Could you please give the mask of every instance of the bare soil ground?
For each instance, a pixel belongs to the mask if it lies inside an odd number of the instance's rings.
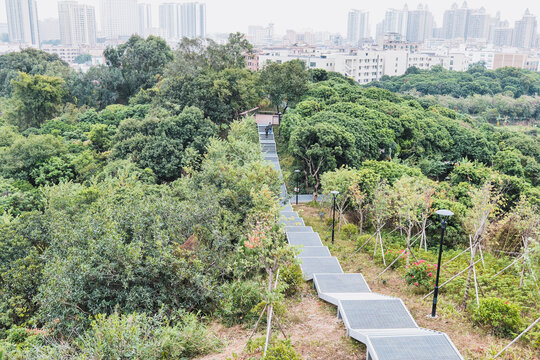
[[[311,283],[304,285],[298,297],[287,301],[287,314],[284,323],[284,332],[290,337],[295,350],[301,354],[304,359],[323,360],[331,359],[356,360],[365,359],[365,347],[347,337],[342,321],[337,319],[337,311],[335,307],[322,301],[316,296],[316,292],[310,288]],[[226,343],[220,354],[212,354],[198,359],[201,360],[224,360],[232,357],[233,353],[241,355],[252,329],[239,326],[227,328],[219,324],[212,324],[210,328]],[[266,325],[259,326],[259,331],[254,337],[264,336]]]

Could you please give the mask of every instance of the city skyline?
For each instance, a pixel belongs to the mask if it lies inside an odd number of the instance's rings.
[[[401,9],[406,3],[410,9],[415,9],[419,4],[424,3],[428,5],[438,28],[442,25],[444,12],[450,8],[454,2],[461,6],[463,1],[386,1],[381,5],[371,4],[362,4],[357,1],[342,0],[329,6],[322,4],[318,6],[313,6],[312,2],[302,0],[293,2],[287,2],[280,0],[272,2],[255,4],[244,0],[238,0],[233,3],[214,0],[203,1],[207,6],[207,33],[247,32],[248,25],[265,25],[269,23],[274,23],[276,33],[284,33],[288,29],[298,30],[325,31],[347,35],[347,24],[344,20],[351,9],[367,10],[370,14],[369,33],[375,34],[375,27],[383,19],[388,8]],[[534,16],[540,16],[540,4],[531,1],[517,0],[509,4],[475,0],[467,2],[469,8],[477,8],[484,7],[487,13],[494,16],[500,10],[502,20],[507,20],[512,24],[521,18],[527,8]],[[40,20],[51,18],[58,18],[57,0],[37,0],[38,15]],[[159,5],[170,1],[158,0],[146,0],[139,3],[148,3],[152,5],[152,27],[159,27]],[[96,6],[96,19],[98,23],[98,30],[103,28],[100,0],[84,0],[79,3]],[[0,22],[6,22],[6,0],[0,0]],[[303,14],[299,21],[298,14]],[[180,3],[187,1],[174,1]]]

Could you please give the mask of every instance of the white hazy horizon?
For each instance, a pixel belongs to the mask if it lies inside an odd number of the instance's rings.
[[[346,34],[347,13],[351,9],[362,9],[370,12],[370,24],[371,36],[375,35],[375,25],[381,21],[387,8],[401,8],[407,3],[410,9],[414,9],[421,3],[427,4],[434,15],[437,27],[442,26],[443,11],[448,10],[455,1],[461,7],[463,1],[443,0],[411,1],[405,2],[401,0],[386,0],[378,2],[365,2],[357,0],[336,0],[332,1],[310,0],[268,0],[264,1],[232,0],[207,0],[202,2],[206,3],[207,15],[207,33],[221,33],[240,32],[247,33],[248,25],[258,25],[265,26],[270,23],[275,24],[275,32],[283,35],[288,28],[297,31],[325,31],[336,33]],[[503,1],[471,0],[467,2],[469,8],[479,8],[483,6],[491,16],[495,16],[496,12],[500,11],[502,20],[508,20],[513,28],[514,21],[520,19],[527,8],[540,19],[540,1],[525,0]],[[58,18],[57,0],[37,0],[38,19]],[[158,7],[160,3],[171,2],[190,2],[175,0],[141,0],[138,2],[152,4],[153,27],[158,27]],[[79,3],[92,5],[96,7],[96,18],[99,30],[101,17],[100,0],[78,0]],[[0,0],[0,22],[6,22],[6,13],[5,0]]]

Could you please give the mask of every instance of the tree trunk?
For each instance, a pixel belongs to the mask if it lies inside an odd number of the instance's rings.
[[[471,249],[471,256],[470,265],[468,273],[467,279],[464,296],[462,303],[462,309],[466,309],[469,292],[470,290],[471,280],[473,272],[473,268],[472,264],[474,264],[474,259],[476,251],[476,242]]]
[[[527,264],[527,260],[528,242],[528,238],[523,240],[524,246],[523,252],[524,258],[522,269],[520,277],[520,283],[519,287],[521,288],[523,286],[523,282],[525,274],[525,272]]]
[[[264,355],[266,355],[267,350],[271,335],[271,324],[273,309],[272,305],[268,301],[267,318],[267,328],[265,345],[264,350]],[[272,290],[273,274],[272,270],[268,270],[268,289],[269,295],[271,294]]]
[[[407,238],[406,247],[407,245],[406,252],[406,265],[409,266],[410,262],[410,254],[409,250],[410,246],[410,241],[411,235],[410,237],[411,232],[411,228],[407,228],[406,232]]]
[[[359,235],[361,236],[363,233],[363,227],[364,217],[363,210],[362,208],[360,212],[359,210],[359,218],[360,216],[359,223]]]
[[[313,201],[316,201],[317,199],[318,193],[318,189],[320,185],[320,182],[316,176],[315,175],[313,176],[315,181],[314,186],[313,197]]]

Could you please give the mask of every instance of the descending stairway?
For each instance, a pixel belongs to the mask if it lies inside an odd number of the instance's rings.
[[[367,349],[366,359],[371,360],[458,360],[463,358],[448,336],[444,333],[419,327],[401,299],[372,292],[361,273],[344,273],[337,258],[332,256],[328,248],[324,246],[318,234],[310,227],[305,225],[303,220],[293,209],[289,201],[285,185],[282,182],[280,200],[283,205],[280,215],[280,223],[284,228],[290,246],[300,246],[300,252],[297,256],[301,262],[300,266],[305,280],[313,280],[313,285],[321,299],[337,306],[338,318],[342,319],[349,336],[365,344]],[[259,136],[263,156],[282,177],[273,134],[265,135],[264,126],[258,126]]]

